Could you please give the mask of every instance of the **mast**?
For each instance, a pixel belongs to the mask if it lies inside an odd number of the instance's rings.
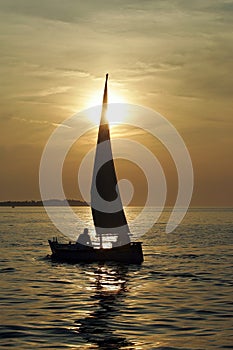
[[[116,175],[111,146],[109,124],[107,118],[108,86],[108,74],[106,74],[101,115],[97,141],[97,143],[93,173],[91,193],[91,199],[92,215],[97,235],[100,237],[100,246],[102,249],[102,239],[104,234],[117,236],[117,244],[121,246],[130,242],[129,235],[129,228],[126,219],[117,183],[117,179]],[[109,209],[113,203],[116,210],[109,211]],[[103,200],[105,201],[103,207]]]

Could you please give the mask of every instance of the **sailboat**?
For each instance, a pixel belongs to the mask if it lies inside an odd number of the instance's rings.
[[[73,263],[84,262],[88,263],[102,261],[100,262],[111,261],[126,263],[141,264],[143,260],[142,242],[132,242],[130,238],[131,234],[129,228],[122,203],[117,183],[117,179],[111,146],[109,123],[107,117],[108,93],[108,74],[106,74],[101,115],[98,133],[91,189],[91,211],[97,237],[99,238],[99,247],[94,247],[88,237],[87,229],[84,229],[84,233],[80,235],[77,243],[59,243],[56,238],[48,241],[52,252],[51,259]],[[112,247],[104,247],[103,241],[105,237],[112,237],[117,237],[115,242],[112,242]]]

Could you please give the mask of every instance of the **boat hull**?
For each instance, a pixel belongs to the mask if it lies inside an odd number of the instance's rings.
[[[74,263],[85,262],[83,263],[100,262],[113,261],[122,263],[133,264],[141,264],[143,261],[143,254],[142,249],[141,242],[132,242],[126,245],[112,248],[95,249],[91,247],[85,246],[81,246],[81,248],[79,244],[68,243],[70,244],[58,243],[57,241],[53,241],[49,240],[49,244],[52,252],[51,258],[54,260],[63,262]]]

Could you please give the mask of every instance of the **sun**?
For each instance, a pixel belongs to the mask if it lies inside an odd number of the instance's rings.
[[[125,98],[117,93],[113,90],[113,92],[111,88],[111,91],[108,91],[108,99],[107,118],[109,122],[110,125],[112,126],[123,123],[125,121],[127,114],[127,102]],[[103,91],[99,91],[92,96],[89,101],[88,104],[90,108],[88,111],[87,115],[89,119],[97,125],[99,124],[102,105],[103,93]]]

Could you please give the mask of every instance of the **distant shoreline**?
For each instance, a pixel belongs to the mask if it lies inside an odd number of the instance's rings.
[[[67,206],[67,202],[69,203],[70,206],[87,206],[89,205],[85,202],[78,200],[68,199],[67,201],[63,200],[47,200],[43,202],[41,201],[33,201],[35,200],[27,201],[6,201],[0,202],[0,207],[33,207],[52,206]]]
[[[24,201],[15,201],[11,200],[5,201],[0,201],[0,207],[13,207],[11,208],[18,207],[42,207],[46,206],[63,207],[67,206],[68,201],[70,207],[71,206],[76,207],[78,206],[83,207],[90,206],[89,204],[83,201],[79,200],[71,199],[67,199],[67,202],[63,200],[59,200],[53,199],[51,200],[47,200],[43,202],[41,201],[28,200]],[[191,206],[190,205],[189,210],[226,210],[233,210],[233,206]],[[138,207],[142,208],[145,206],[143,205],[136,204],[132,205],[132,204],[128,206],[131,207]],[[164,206],[164,209],[171,210],[173,209],[173,206]],[[183,210],[183,208],[177,208],[177,210]],[[162,209],[159,207],[154,207],[157,209]]]

